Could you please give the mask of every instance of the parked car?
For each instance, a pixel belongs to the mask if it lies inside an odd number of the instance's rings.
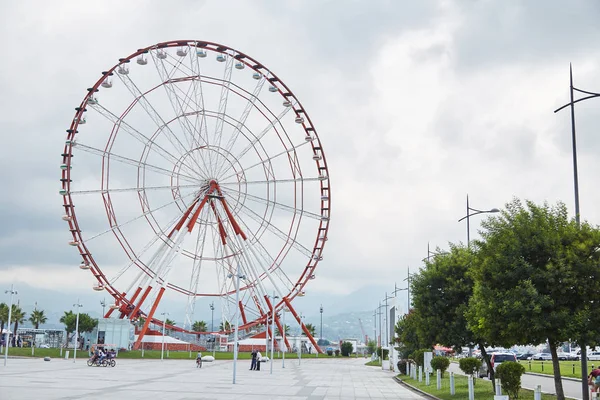
[[[524,353],[520,354],[517,354],[517,359],[520,360],[531,360],[531,359],[534,354],[532,353]]]
[[[492,353],[490,356],[491,365],[494,371],[496,371],[497,366],[504,362],[508,361],[512,361],[516,362],[517,360],[515,353]],[[487,363],[483,359],[481,367],[479,371],[479,377],[489,377],[489,372],[487,367]]]
[[[579,360],[579,356],[575,354],[572,353],[560,352],[558,353],[557,354],[558,360],[572,361]]]
[[[532,360],[546,360],[544,361],[552,360],[551,354],[549,353],[537,353],[532,356]]]
[[[37,347],[41,348],[48,349],[51,347],[47,344],[42,344]]]
[[[592,361],[596,361],[600,360],[600,352],[595,351],[593,352],[588,353],[587,358],[587,359]]]

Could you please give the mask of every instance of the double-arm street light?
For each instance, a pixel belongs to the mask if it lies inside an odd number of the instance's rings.
[[[238,345],[239,323],[239,311],[236,311],[235,325],[234,334],[234,349],[233,372],[233,384],[237,383],[236,382],[236,367],[238,355]],[[236,294],[235,305],[239,304],[239,297],[240,279],[246,279],[245,275],[242,275],[240,271],[240,266],[238,262],[237,264],[235,278],[235,286]],[[235,276],[229,273],[228,276],[229,278],[233,278]]]
[[[80,308],[84,305],[80,304],[79,299],[78,299],[76,304],[72,304],[74,305],[72,306],[77,308],[76,320],[75,335],[74,356],[73,362],[75,363],[76,360],[77,350],[79,343],[79,334],[78,330],[79,318],[79,314]]]
[[[10,335],[10,326],[12,314],[13,295],[15,295],[19,293],[14,289],[14,285],[11,285],[11,289],[9,290],[5,290],[5,294],[10,294],[10,299],[8,309],[8,327],[6,332],[5,341],[5,349],[4,366],[8,365],[7,364],[8,349],[9,345]]]
[[[165,340],[165,334],[166,320],[167,318],[170,314],[167,312],[160,313],[163,317],[162,337],[161,356],[161,362],[164,358],[164,354]]]
[[[495,208],[488,210],[481,210],[473,208],[469,206],[469,198],[467,194],[466,205],[466,212],[468,213],[457,221],[460,222],[466,219],[467,221],[467,247],[470,248],[470,217],[475,215],[489,213],[496,213],[500,211],[499,209]]]
[[[600,93],[588,91],[576,88],[573,84],[573,78],[572,65],[570,65],[570,102],[560,107],[553,112],[555,113],[567,107],[570,107],[572,145],[574,188],[575,204],[575,217],[577,226],[580,227],[579,187],[578,182],[577,148],[576,143],[575,106],[576,103],[593,98],[600,97]],[[586,357],[581,357],[581,366],[582,378],[581,382],[582,386],[582,400],[589,400],[589,393],[587,379],[587,361]],[[587,348],[586,343],[579,343],[583,353]],[[574,91],[583,94],[584,96],[577,99],[574,98],[575,94]]]

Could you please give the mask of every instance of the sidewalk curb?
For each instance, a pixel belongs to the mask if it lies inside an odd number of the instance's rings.
[[[413,391],[433,400],[442,400],[435,396],[421,390],[405,382],[400,378],[399,379],[396,375],[392,378],[398,383],[404,386]]]

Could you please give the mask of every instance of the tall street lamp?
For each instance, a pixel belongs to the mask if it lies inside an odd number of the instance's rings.
[[[166,312],[162,312],[161,315],[163,319],[162,336],[161,355],[161,361],[165,360],[164,359],[165,336],[165,332],[166,320],[167,318],[170,314]]]
[[[301,329],[300,327],[299,335],[300,340],[298,348],[298,355],[299,363],[298,365],[302,364],[301,363],[302,345],[303,345],[302,340],[302,327]],[[302,324],[302,320],[304,317],[301,312],[299,315],[298,313],[298,321],[300,326],[301,328]]]
[[[101,300],[100,303],[101,305],[103,310],[102,313],[102,318],[104,318],[105,313],[105,309],[106,303],[105,299]]]
[[[236,311],[235,325],[234,336],[234,349],[233,372],[233,384],[237,383],[236,382],[236,367],[238,355],[238,344],[239,322],[239,311]],[[239,302],[239,295],[240,279],[246,279],[245,275],[241,275],[239,261],[236,268],[235,281],[236,298],[235,301],[236,306]],[[232,274],[228,274],[229,279],[234,277]]]
[[[79,334],[78,330],[79,318],[79,309],[84,306],[82,305],[81,305],[78,297],[77,303],[72,306],[77,308],[76,319],[75,335],[74,356],[73,362],[75,363],[76,360],[77,350],[79,342]]]
[[[210,306],[211,314],[211,331],[213,334],[213,340],[212,344],[213,352],[213,357],[215,356],[216,338],[214,334],[214,309],[215,309],[214,305],[214,301],[208,306]]]
[[[458,223],[466,219],[467,221],[467,247],[470,248],[470,217],[475,215],[487,213],[496,213],[500,211],[499,209],[495,208],[488,210],[481,210],[473,208],[469,206],[469,198],[467,194],[466,203],[466,215],[458,220]]]
[[[9,290],[5,290],[5,294],[9,294],[10,292],[10,299],[8,309],[8,325],[6,334],[5,339],[5,349],[4,366],[8,365],[7,364],[7,359],[9,343],[10,335],[10,326],[12,314],[13,295],[15,295],[19,293],[14,289],[14,285],[11,285],[11,289]]]
[[[572,66],[570,63],[570,102],[560,107],[553,112],[555,113],[567,107],[570,107],[572,143],[573,167],[575,206],[575,217],[577,226],[580,226],[579,188],[578,181],[577,148],[576,141],[575,109],[574,105],[579,102],[593,98],[600,97],[600,93],[593,92],[579,89],[574,87],[573,82],[573,77]],[[581,368],[582,400],[589,400],[589,392],[587,380],[587,357],[581,357]],[[574,92],[577,92],[586,95],[577,99],[574,98]],[[583,351],[587,351],[587,344],[579,342],[583,353]]]
[[[389,333],[388,318],[388,299],[391,299],[395,297],[393,296],[388,296],[386,291],[384,300],[385,302],[385,311],[384,318],[385,338],[385,347],[388,348],[388,352],[389,350],[389,336],[388,331]]]
[[[282,337],[283,346],[282,357],[282,368],[285,368],[285,353],[286,353],[288,349],[286,343],[286,329],[287,329],[285,321],[285,315],[287,310],[284,302],[284,305],[282,309],[283,330]]]
[[[321,345],[323,338],[323,330],[322,332],[323,324],[323,307],[321,303],[320,308],[320,335],[319,340],[317,343],[320,347]],[[316,356],[318,359],[319,352],[318,350]],[[319,343],[320,341],[321,343]]]
[[[381,316],[382,314],[381,309],[383,306],[380,301],[378,308],[377,309],[377,314],[379,317],[379,335],[380,335],[379,339],[379,343],[381,351],[381,364],[383,369],[383,343],[381,323]]]
[[[276,299],[280,299],[278,298],[280,297],[275,295],[275,291],[273,291],[273,295],[271,297],[272,308],[271,315],[271,347],[270,368],[270,373],[272,376],[273,368],[273,358],[274,350],[275,322],[275,318],[276,312],[275,307],[276,303]]]

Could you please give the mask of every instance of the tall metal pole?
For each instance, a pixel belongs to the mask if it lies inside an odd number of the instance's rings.
[[[275,295],[275,291],[273,291],[272,300],[271,321],[271,347],[270,368],[270,374],[274,373],[273,372],[273,367],[274,357],[273,359],[274,351],[275,321],[275,307],[276,303],[275,302],[279,297]]]
[[[234,349],[233,372],[233,384],[237,383],[236,382],[236,368],[238,356],[238,344],[239,322],[239,310],[237,310],[236,313],[235,325],[234,334]],[[239,303],[239,295],[240,277],[241,279],[240,270],[240,266],[238,261],[236,271],[236,295],[235,304],[238,305]]]
[[[285,317],[286,311],[285,304],[282,309],[283,319],[283,334],[282,332],[283,342],[282,361],[282,368],[285,368],[285,353],[287,352],[286,337],[286,330]]]
[[[572,138],[573,160],[574,185],[575,203],[575,213],[576,223],[579,228],[580,222],[579,194],[578,179],[577,151],[576,140],[575,115],[574,102],[574,92],[573,79],[572,66],[570,63],[570,100],[571,118]],[[584,357],[582,357],[582,365],[584,361]],[[586,394],[587,392],[587,385],[586,387]],[[588,371],[582,370],[586,372]]]
[[[323,330],[322,332],[323,324],[323,307],[321,303],[320,308],[320,336],[319,340],[320,342],[323,338]],[[316,357],[318,358],[319,352],[317,351]],[[319,342],[316,343],[320,346]],[[323,343],[322,341],[321,343]]]
[[[102,318],[104,318],[105,312],[105,310],[106,302],[104,298],[100,303],[103,309],[102,314]]]
[[[216,338],[214,334],[214,301],[210,303],[211,315],[211,332],[213,332],[213,342],[212,347],[213,353],[213,357],[215,357]]]
[[[576,136],[575,114],[574,103],[574,94],[573,77],[572,66],[570,63],[570,102],[571,118],[572,140],[573,165],[574,185],[575,207],[575,218],[577,227],[580,228],[580,217],[579,196],[578,173],[577,155]],[[583,342],[580,342],[581,354],[581,374],[582,396],[582,400],[589,400],[589,389],[587,381],[587,343]]]
[[[11,293],[10,294],[9,309],[8,318],[8,324],[5,341],[5,349],[4,366],[8,365],[7,364],[8,349],[9,345],[10,335],[10,328],[12,313],[13,295],[18,294],[18,292],[14,289],[14,285],[11,285],[11,289],[9,290],[5,290],[5,294]]]
[[[469,198],[467,193],[466,206],[466,211],[467,231],[467,248],[470,249],[470,215]]]
[[[79,323],[79,310],[82,306],[79,301],[80,301],[78,297],[77,304],[72,305],[77,308],[76,320],[75,335],[74,356],[73,362],[75,363],[76,361],[77,350],[79,343],[78,325]]]
[[[381,352],[381,363],[383,369],[383,350],[381,322],[381,308],[382,306],[380,301],[379,304],[377,311],[378,311],[379,321],[379,341]]]
[[[374,333],[373,340],[375,340],[377,344],[377,311],[377,310],[376,308],[373,315],[374,317]]]
[[[164,358],[164,354],[165,340],[165,330],[167,315],[168,317],[169,313],[164,312],[160,314],[163,316],[162,339],[161,354],[161,362]]]

